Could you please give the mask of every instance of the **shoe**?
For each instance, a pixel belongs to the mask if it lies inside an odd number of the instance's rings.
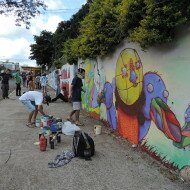
[[[30,128],[34,128],[36,126],[32,123],[27,123],[26,126]]]

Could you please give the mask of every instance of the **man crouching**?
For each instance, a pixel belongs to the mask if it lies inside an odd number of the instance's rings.
[[[45,104],[49,105],[49,102],[51,102],[51,97],[47,95],[43,95],[41,92],[35,91],[29,91],[25,93],[19,98],[19,99],[24,105],[27,109],[29,113],[28,119],[28,123],[25,125],[27,126],[31,128],[31,127],[35,127],[36,115],[37,117],[38,111],[43,115],[45,115],[45,112],[44,114],[42,103]]]

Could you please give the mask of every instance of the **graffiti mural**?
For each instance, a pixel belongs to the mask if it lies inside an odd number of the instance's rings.
[[[143,85],[142,83],[143,81],[143,70],[141,61],[137,53],[134,49],[124,49],[120,54],[116,64],[116,100],[117,104],[118,122],[118,131],[123,137],[127,138],[130,142],[134,144],[138,144],[139,140],[139,133],[138,116],[140,112],[138,112],[142,109],[144,102],[144,94],[142,89]]]
[[[69,92],[69,90],[72,80],[74,77],[75,76],[77,67],[74,65],[65,64],[65,66],[64,64],[60,70],[59,68],[60,82],[60,86],[61,88],[66,87],[67,95]],[[57,79],[55,77],[55,71],[54,71],[48,74],[48,85],[51,86],[55,91],[57,88]]]
[[[105,65],[103,60],[87,60],[84,62],[86,73],[85,81],[84,84],[86,92],[83,96],[83,105],[86,110],[91,113],[96,113],[99,117],[107,122],[112,130],[116,130],[122,136],[132,143],[137,145],[140,144],[154,156],[159,158],[163,163],[167,163],[167,166],[177,168],[181,168],[190,165],[190,104],[185,111],[184,124],[177,119],[178,115],[171,109],[171,105],[168,105],[169,95],[169,91],[166,86],[165,81],[160,73],[149,71],[146,63],[146,72],[143,72],[144,68],[144,64],[135,48],[127,48],[122,50],[115,61],[110,65]],[[183,155],[182,157],[178,155]]]
[[[100,113],[100,108],[98,100],[98,97],[101,92],[103,89],[105,81],[104,73],[102,65],[96,60],[95,61],[91,60],[87,60],[84,62],[85,66],[84,68],[86,72],[85,71],[84,89],[85,93],[82,95],[83,105],[84,109],[92,114],[92,116],[97,117]]]

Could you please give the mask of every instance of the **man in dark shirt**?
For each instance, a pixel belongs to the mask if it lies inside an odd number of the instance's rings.
[[[7,69],[6,71],[2,70],[0,75],[2,79],[1,78],[1,83],[2,95],[3,99],[8,98],[10,97],[8,97],[9,85],[9,80],[11,76],[9,73],[9,72]]]
[[[81,68],[78,69],[78,74],[73,78],[70,89],[69,97],[71,100],[73,105],[73,109],[68,118],[66,119],[72,122],[74,121],[72,118],[73,115],[75,114],[75,124],[79,126],[80,126],[84,125],[79,121],[79,116],[81,108],[81,92],[83,91],[82,86],[83,86],[82,79],[84,79],[85,75],[85,70]]]

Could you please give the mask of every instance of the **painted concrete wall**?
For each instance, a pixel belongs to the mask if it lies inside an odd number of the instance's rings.
[[[66,87],[66,91],[69,92],[70,85],[75,75],[77,70],[77,66],[76,65],[72,65],[66,64],[62,66],[60,70],[59,68],[60,82],[60,87],[62,90],[62,87]],[[48,76],[48,83],[55,91],[57,88],[57,84],[56,80],[57,80],[55,77],[55,71],[51,72]]]
[[[174,43],[149,49],[145,53],[138,45],[130,43],[126,41],[120,46],[110,55],[102,59],[92,60],[85,60],[83,66],[86,71],[84,84],[86,92],[82,96],[84,109],[95,117],[106,121],[113,130],[116,130],[133,144],[141,144],[143,148],[170,167],[178,168],[180,169],[185,166],[190,164],[190,109],[189,105],[190,101],[190,28],[186,28],[184,33],[179,35]]]

